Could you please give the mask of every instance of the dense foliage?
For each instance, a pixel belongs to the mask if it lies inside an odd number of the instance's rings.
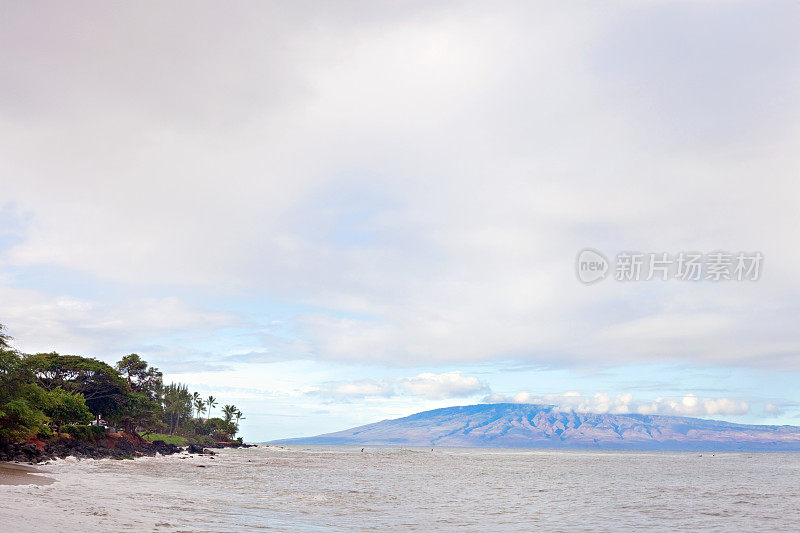
[[[234,405],[225,405],[221,417],[212,418],[211,413],[218,400],[212,396],[201,398],[198,392],[191,393],[186,385],[172,383],[164,386],[162,373],[135,354],[126,355],[113,367],[96,359],[55,353],[23,354],[12,348],[4,327],[0,323],[0,442],[20,441],[35,436],[47,438],[65,433],[86,440],[95,439],[106,430],[87,425],[93,420],[104,419],[110,425],[131,433],[153,434],[159,432],[182,436],[205,443],[232,440],[237,433],[242,414]]]

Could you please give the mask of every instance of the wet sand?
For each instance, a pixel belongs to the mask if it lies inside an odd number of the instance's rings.
[[[4,463],[0,462],[0,485],[26,485],[30,484],[43,485],[51,484],[55,481],[51,478],[46,477],[36,474],[41,474],[40,470],[34,467],[30,466],[11,463]]]

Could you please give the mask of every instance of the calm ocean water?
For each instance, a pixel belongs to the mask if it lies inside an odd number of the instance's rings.
[[[57,482],[44,486],[0,486],[0,528],[3,532],[56,530],[89,531],[151,530],[160,531],[239,531],[255,529],[288,531],[393,530],[397,531],[474,530],[618,531],[643,528],[668,531],[800,531],[800,454],[598,453],[470,449],[404,449],[305,447],[223,450],[216,458],[176,456],[125,461],[65,461],[42,467]]]

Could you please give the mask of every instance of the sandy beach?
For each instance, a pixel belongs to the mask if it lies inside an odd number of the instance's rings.
[[[43,485],[48,485],[55,481],[51,478],[39,475],[42,471],[32,466],[9,463],[0,463],[0,485],[26,485],[30,484]]]

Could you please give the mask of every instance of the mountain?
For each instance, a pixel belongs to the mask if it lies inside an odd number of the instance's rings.
[[[628,414],[598,414],[563,411],[549,405],[501,403],[451,407],[422,412],[406,417],[374,423],[342,431],[304,438],[290,439],[274,442],[291,444],[433,446],[529,448],[554,448],[628,450],[737,450],[743,451],[800,450],[800,426],[744,425],[721,421],[682,417]]]

